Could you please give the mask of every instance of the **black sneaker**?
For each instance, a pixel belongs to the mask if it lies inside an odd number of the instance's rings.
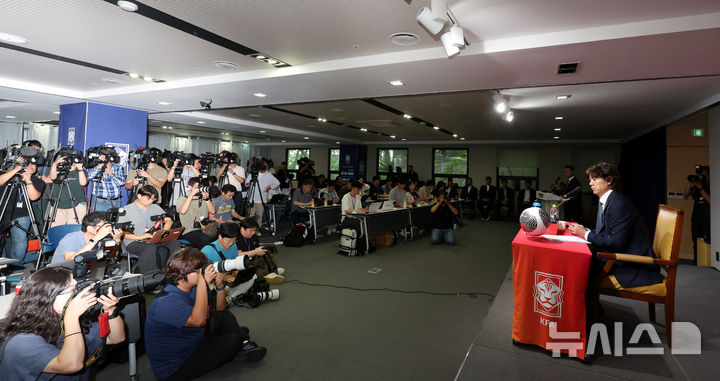
[[[267,352],[266,348],[257,346],[257,344],[252,341],[247,340],[244,341],[240,351],[238,353],[235,358],[237,360],[243,360],[247,362],[257,362],[262,360],[265,356]]]

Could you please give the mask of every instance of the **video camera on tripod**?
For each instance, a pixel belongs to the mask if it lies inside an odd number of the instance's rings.
[[[178,159],[180,161],[179,165],[175,167],[174,174],[174,178],[181,178],[185,166],[192,166],[199,157],[192,153],[184,153],[183,151],[179,151],[171,152],[167,151],[168,164],[171,165],[175,163]]]
[[[162,155],[162,151],[156,148],[139,148],[131,152],[129,160],[130,160],[130,167],[139,171],[147,171],[148,165],[151,163],[156,163],[161,161]]]
[[[251,174],[255,175],[261,170],[266,170],[267,168],[268,160],[262,157],[254,157],[249,160],[249,164],[248,167]]]
[[[57,151],[56,151],[53,157],[53,162],[59,158],[64,157],[63,161],[59,162],[56,167],[58,178],[61,179],[65,178],[73,165],[80,163],[84,163],[84,156],[82,151],[75,150],[71,147],[64,147]]]
[[[23,168],[32,163],[39,167],[44,166],[47,161],[41,151],[31,146],[22,146],[15,144],[0,150],[0,162],[2,162],[0,169],[3,172],[9,171],[16,166],[19,165]],[[24,160],[19,161],[20,157]]]
[[[218,164],[222,165],[231,164],[235,164],[237,163],[239,159],[237,154],[225,150],[218,154]]]
[[[98,146],[87,149],[85,157],[85,162],[84,166],[87,168],[92,168],[96,167],[101,164],[114,163],[120,163],[120,157],[117,153],[114,147],[110,146]],[[102,155],[105,158],[101,158]]]
[[[209,152],[205,152],[207,153],[202,153],[200,157],[201,161],[200,178],[203,179],[207,179],[209,176],[209,169],[211,165],[218,164],[219,160],[218,155]]]

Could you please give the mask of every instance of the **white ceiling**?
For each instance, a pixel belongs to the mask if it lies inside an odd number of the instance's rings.
[[[25,48],[162,79],[165,83],[154,83],[0,47],[0,98],[20,102],[0,103],[0,119],[13,114],[17,121],[44,121],[58,117],[52,113],[60,104],[91,101],[147,110],[156,123],[176,126],[174,130],[221,137],[219,132],[231,132],[233,138],[266,144],[297,141],[326,143],[343,142],[390,142],[394,139],[259,107],[266,105],[379,131],[411,143],[456,139],[358,100],[369,97],[476,142],[553,141],[556,126],[561,125],[560,143],[593,139],[621,141],[720,101],[720,51],[714,47],[720,39],[720,2],[713,0],[682,1],[666,0],[603,1],[575,0],[520,1],[516,0],[448,0],[449,7],[471,44],[458,56],[448,59],[440,43],[414,20],[418,10],[431,2],[398,0],[234,1],[146,0],[141,3],[245,46],[287,62],[293,66],[279,69],[135,13],[126,12],[103,0],[68,0],[61,2],[0,0],[0,31],[28,38]],[[511,125],[501,121],[492,109],[492,97],[500,89],[517,116]],[[413,46],[396,46],[387,37],[396,31],[418,34],[420,42]],[[580,62],[578,73],[561,76],[555,74],[557,63]],[[214,60],[227,60],[241,65],[237,71],[215,67]],[[199,100],[212,99],[213,112],[200,111]],[[553,97],[561,93],[572,93],[572,98],[561,103]],[[407,85],[393,88],[387,80],[403,80]],[[253,97],[254,92],[268,93],[268,98]],[[553,120],[558,114],[566,118],[560,122]],[[164,107],[159,100],[173,103]]]

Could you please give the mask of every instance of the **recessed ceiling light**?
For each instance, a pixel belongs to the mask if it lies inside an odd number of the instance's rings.
[[[495,106],[495,110],[497,113],[501,113],[505,112],[507,108],[507,104],[504,102],[498,102]]]
[[[405,138],[400,139],[403,141],[404,141],[408,140]]]
[[[15,119],[16,117],[17,116],[7,115],[4,117],[11,119]]]
[[[152,82],[153,80],[153,78],[149,76],[143,76],[143,80],[147,82]]]
[[[130,12],[134,12],[138,10],[138,5],[131,1],[119,0],[121,1],[117,1],[117,6],[126,11]]]
[[[555,136],[554,139],[559,139],[560,137],[559,136]]]
[[[398,80],[392,80],[394,81],[389,81],[388,83],[393,86],[402,86],[405,84],[402,81]]]
[[[264,130],[261,130],[258,132],[262,133],[266,133],[268,131]]]
[[[7,33],[0,33],[0,41],[1,41],[18,44],[24,44],[28,42],[28,40],[22,37],[15,35]]]
[[[219,60],[213,61],[213,63],[216,67],[217,67],[228,70],[237,70],[241,67],[237,63],[229,61]]]
[[[418,36],[412,33],[404,32],[395,33],[390,35],[389,37],[392,43],[396,45],[403,46],[409,46],[417,44],[421,40]]]
[[[557,116],[556,115],[555,120],[562,120],[565,118],[562,116]]]
[[[433,128],[434,130],[438,130],[441,128],[438,126],[434,126]]]
[[[508,122],[512,122],[514,119],[514,113],[511,111],[505,115],[505,120]]]
[[[128,73],[127,75],[131,78],[135,79],[138,78],[139,78],[139,74],[135,73]]]
[[[394,139],[395,138],[397,137],[394,135],[389,136]]]
[[[115,78],[106,77],[102,77],[101,80],[106,83],[119,84],[124,82]]]
[[[267,97],[267,95],[263,93],[254,93],[253,95],[257,97],[262,97],[260,98]]]
[[[52,113],[56,114],[60,114],[60,112],[59,111],[55,111]]]
[[[158,104],[161,105],[170,105],[173,103],[164,101],[159,101]]]
[[[167,129],[169,127],[164,125],[162,127],[163,129]]]
[[[340,141],[336,141],[335,144],[341,144],[341,142]]]
[[[277,63],[278,63],[278,61],[273,59],[269,59],[268,61],[267,59],[267,63],[273,65]]]
[[[205,124],[205,122],[203,121],[197,121],[198,124]]]
[[[560,131],[563,129],[559,128],[555,128],[554,131]]]
[[[242,142],[245,143],[246,143],[246,144],[250,142],[246,140]]]
[[[267,141],[268,141],[272,140],[269,138],[264,139]]]
[[[412,117],[411,115],[407,114],[403,114],[403,117],[406,119],[411,119]]]
[[[456,134],[451,135],[456,138],[459,136]]]
[[[168,129],[171,130],[174,128],[172,126],[168,126]]]
[[[466,138],[465,137],[461,137],[460,140],[466,140]]]
[[[360,130],[364,132],[368,131],[367,130],[366,128],[361,128]]]
[[[249,117],[258,118],[259,118],[262,116],[258,114],[248,114]]]
[[[305,136],[304,139],[309,140],[307,139],[311,139],[309,137]]]
[[[281,140],[282,144],[283,143],[287,142],[285,140]]]
[[[571,97],[570,93],[565,95],[558,95],[557,94],[556,99],[560,100],[563,99],[567,99]]]

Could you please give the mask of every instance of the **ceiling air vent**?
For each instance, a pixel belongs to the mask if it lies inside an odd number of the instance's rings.
[[[575,73],[579,64],[580,63],[574,62],[576,63],[566,63],[560,64],[558,65],[557,74],[566,74]]]

